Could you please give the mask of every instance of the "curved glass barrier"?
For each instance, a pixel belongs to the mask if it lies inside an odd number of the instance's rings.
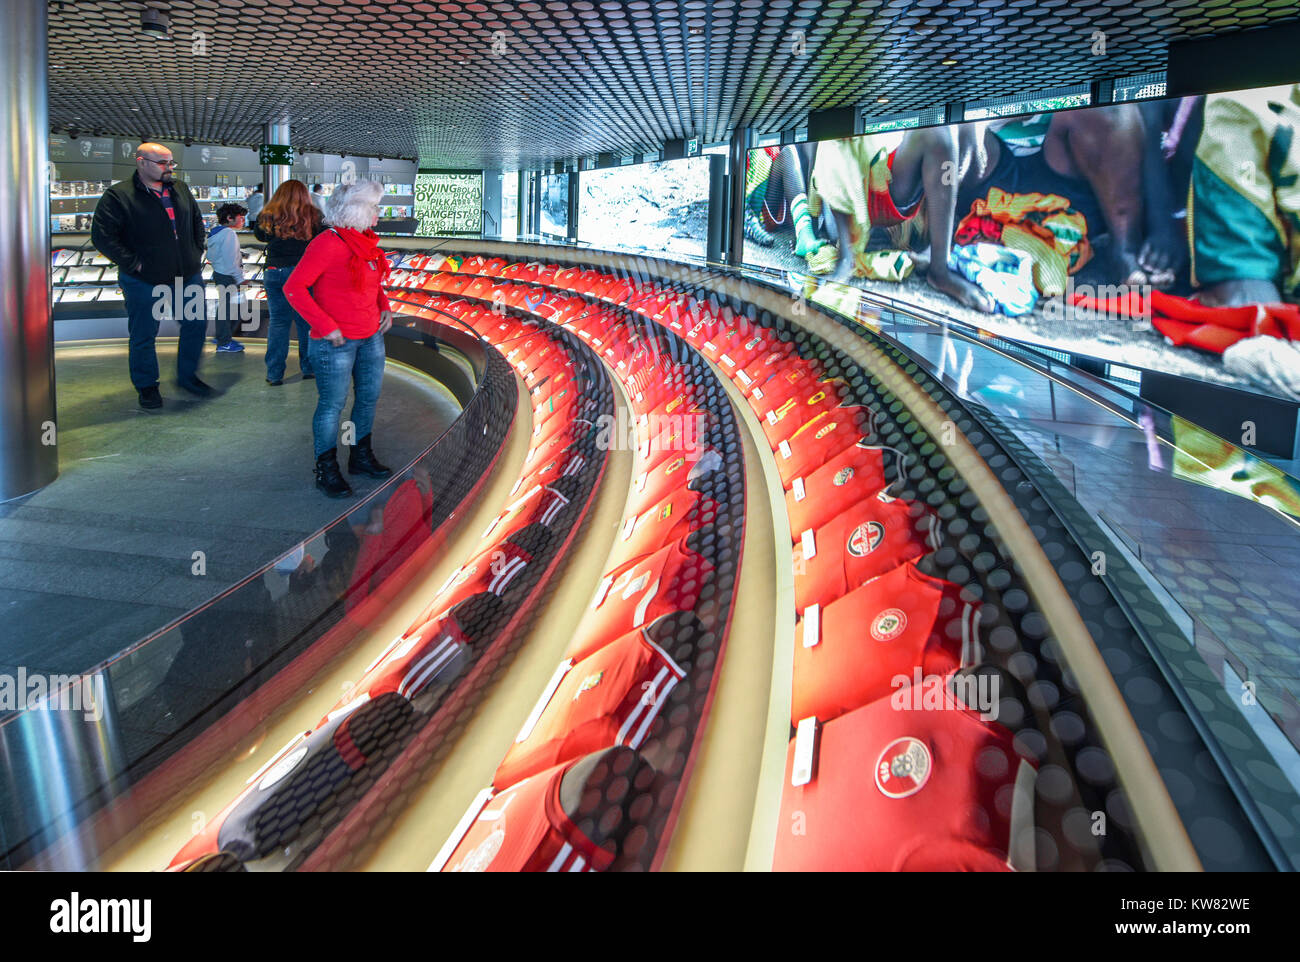
[[[1280,866],[1300,867],[1300,608],[1300,482],[1265,459],[1055,357],[900,302],[864,294],[844,316],[855,326],[885,336],[974,408],[989,431],[1015,451],[1017,463],[1044,492],[1054,492],[1053,507],[1091,557],[1093,569],[1123,602],[1134,626],[1161,667]],[[811,297],[834,304],[834,291]]]
[[[350,642],[438,544],[439,528],[487,475],[514,418],[518,388],[507,363],[452,317],[444,325],[400,316],[389,338],[389,355],[425,369],[444,381],[464,406],[461,415],[409,465],[335,521],[221,594],[83,675],[14,679],[23,709],[0,717],[0,868],[84,869],[121,832],[132,811],[145,809],[198,772],[257,724],[259,716]]]

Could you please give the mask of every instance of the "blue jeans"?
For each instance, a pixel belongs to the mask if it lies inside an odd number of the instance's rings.
[[[234,324],[239,318],[239,289],[233,276],[214,272],[212,279],[218,290],[218,295],[214,321],[214,336],[219,346],[232,341]]]
[[[269,315],[268,322],[266,356],[267,380],[283,380],[292,329],[296,327],[300,369],[304,375],[313,373],[309,350],[309,325],[289,303],[283,292],[284,285],[293,271],[293,267],[267,268],[264,273],[264,284]]]
[[[347,398],[349,380],[354,385],[354,397],[350,420],[354,429],[345,440],[352,444],[371,434],[375,409],[381,390],[386,357],[383,335],[377,331],[372,337],[360,339],[345,339],[343,345],[336,347],[325,338],[310,338],[310,356],[312,368],[315,373],[319,400],[313,419],[314,450],[317,457],[338,446],[341,413]]]
[[[187,385],[196,379],[207,326],[207,316],[204,286],[201,274],[196,273],[184,279],[180,304],[175,304],[178,278],[171,285],[154,285],[119,272],[118,282],[124,296],[128,317],[130,381],[138,391],[159,385],[159,372],[155,344],[161,318],[169,316],[178,322],[180,328],[177,365],[177,381]]]

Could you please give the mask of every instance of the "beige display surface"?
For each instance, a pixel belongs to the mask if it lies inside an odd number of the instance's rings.
[[[163,869],[194,834],[198,833],[246,788],[247,779],[293,738],[310,729],[335,706],[341,695],[360,679],[366,667],[423,610],[433,592],[477,550],[482,532],[510,501],[510,489],[521,475],[531,436],[532,420],[527,388],[516,374],[520,400],[509,434],[489,482],[463,515],[443,551],[412,579],[402,598],[390,607],[369,633],[324,668],[308,685],[302,696],[275,714],[231,752],[225,763],[214,765],[208,779],[178,794],[174,805],[150,815],[138,827],[102,855],[96,868],[108,871],[153,871]]]
[[[748,865],[752,831],[774,835],[774,820],[779,817],[780,787],[788,738],[795,613],[791,553],[783,492],[769,448],[749,405],[716,365],[711,365],[731,400],[743,440],[746,490],[744,544],[732,617],[716,690],[684,801],[662,869],[666,871],[739,871],[749,868],[771,868],[770,841],[766,865]],[[774,789],[767,774],[776,765]]]

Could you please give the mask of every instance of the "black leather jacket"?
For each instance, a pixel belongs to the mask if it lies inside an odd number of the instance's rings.
[[[143,183],[137,171],[131,178],[112,185],[100,198],[93,217],[91,239],[93,246],[112,261],[127,275],[154,284],[171,283],[177,277],[185,278],[199,272],[205,248],[205,233],[201,212],[186,184],[178,180],[170,185],[175,216],[176,234],[174,238],[168,215],[160,202]]]

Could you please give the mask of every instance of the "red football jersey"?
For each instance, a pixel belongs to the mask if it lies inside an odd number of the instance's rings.
[[[852,505],[875,496],[895,479],[891,475],[902,470],[902,458],[896,450],[886,447],[857,444],[847,448],[807,475],[795,478],[786,494],[786,504],[792,537],[799,538],[804,530],[820,527]]]
[[[535,484],[523,495],[510,504],[490,525],[483,533],[483,540],[493,536],[497,539],[507,538],[528,525],[536,523],[549,528],[571,500],[552,487]]]
[[[694,478],[701,474],[721,469],[723,463],[720,455],[712,448],[702,445],[672,455],[654,467],[635,476],[628,498],[626,512],[639,512],[659,502],[671,492],[687,487]]]
[[[487,264],[487,258],[481,255],[472,255],[464,260],[460,268],[462,272],[475,275],[483,273],[482,268]]]
[[[945,710],[899,710],[887,697],[827,723],[818,731],[811,772],[795,762],[798,739],[790,743],[780,825],[773,862],[774,871],[1007,871],[1010,850],[1022,854],[1032,845],[1035,768],[1015,751],[1012,733],[996,723],[987,723],[948,694]]]
[[[566,660],[557,672],[558,686],[545,691],[492,778],[494,786],[504,787],[560,763],[606,748],[621,745],[636,748],[643,742],[669,694],[685,673],[666,652],[638,630],[619,637],[580,661]]]
[[[980,662],[979,602],[966,599],[958,586],[928,576],[907,563],[870,581],[822,609],[805,609],[797,627],[793,676],[792,721],[814,716],[822,723],[893,692],[901,676],[910,685],[915,667],[920,666],[925,676],[940,676]]]
[[[795,353],[793,343],[776,341],[767,349],[756,354],[743,369],[737,369],[731,377],[746,398],[750,397],[755,388],[762,389],[771,377],[784,367],[788,359]]]
[[[535,461],[526,463],[525,469],[528,473],[517,483],[512,493],[529,490],[539,484],[544,484],[579,473],[588,463],[589,455],[581,444],[568,441],[564,437],[556,436],[548,441],[545,452],[540,453]]]
[[[541,266],[538,262],[531,262],[526,264],[516,262],[508,265],[502,270],[499,276],[516,281],[534,281]]]
[[[501,596],[533,560],[532,554],[516,544],[503,540],[481,552],[456,570],[440,587],[429,607],[441,611],[445,611],[474,595],[484,592]]]
[[[718,502],[689,489],[681,488],[671,493],[661,501],[637,514],[627,516],[621,527],[611,555],[619,564],[652,554],[665,546],[676,542],[714,522],[717,518]]]
[[[809,389],[797,392],[783,402],[768,409],[759,421],[771,449],[776,450],[782,440],[787,439],[816,414],[838,408],[842,400],[840,392],[844,385],[836,381],[815,382]]]
[[[714,570],[703,557],[679,541],[665,547],[649,556],[626,562],[610,570],[600,583],[591,609],[580,625],[567,654],[576,662],[626,633],[652,623],[663,614],[694,609],[704,582]]]
[[[922,556],[940,547],[938,517],[923,504],[894,498],[882,491],[874,497],[859,501],[822,526],[794,534],[793,558],[796,610],[800,613],[811,604],[827,605],[870,580],[906,562]],[[809,543],[810,557],[805,558],[804,542]]]
[[[473,822],[440,868],[443,872],[569,872],[602,871],[612,863],[615,854],[597,846],[572,823],[560,804],[560,790],[563,777],[574,762],[570,762],[540,773],[493,795],[477,814]]]
[[[336,711],[358,697],[365,697],[372,700],[387,692],[394,692],[411,701],[450,668],[462,666],[470,651],[470,647],[455,618],[445,615],[428,620],[396,641],[373,663],[346,698],[335,706]],[[329,719],[328,715],[316,725],[321,728]]]
[[[873,418],[868,408],[853,406],[821,411],[808,418],[776,447],[776,464],[784,486],[789,491],[796,479],[812,472],[846,449],[855,445],[872,431]]]
[[[817,390],[817,384],[825,371],[818,362],[805,360],[792,353],[777,365],[777,370],[765,384],[753,388],[749,393],[749,401],[751,408],[760,419],[764,419],[770,410],[779,406],[792,397],[809,394]]]

